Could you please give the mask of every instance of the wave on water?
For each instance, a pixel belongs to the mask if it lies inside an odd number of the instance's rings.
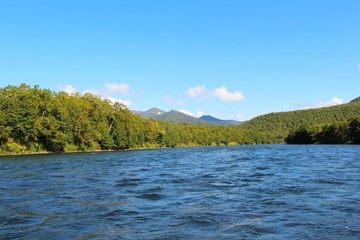
[[[358,146],[338,146],[334,148],[324,145],[313,146],[259,145],[251,146],[181,148],[91,154],[81,154],[34,156],[21,156],[2,159],[0,163],[0,175],[4,181],[0,188],[0,239],[217,239],[360,239],[360,205],[360,191],[360,163]]]

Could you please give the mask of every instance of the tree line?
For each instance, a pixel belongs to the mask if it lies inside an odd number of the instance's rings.
[[[239,126],[244,129],[266,133],[274,143],[283,143],[286,137],[295,130],[303,126],[326,125],[330,125],[337,122],[343,122],[355,117],[360,116],[360,97],[348,103],[335,106],[302,110],[283,112],[271,113],[259,116]]]
[[[0,89],[0,153],[4,153],[57,152],[109,150],[186,146],[245,144],[268,143],[269,137],[266,133],[226,126],[214,126],[181,124],[142,118],[132,113],[122,103],[114,103],[89,93],[83,94],[69,94],[65,92],[53,92],[47,89],[42,89],[38,86],[31,87],[25,84],[18,86],[8,86]]]
[[[38,86],[31,87],[25,84],[18,86],[8,86],[0,89],[0,154],[42,152],[59,152],[132,149],[141,148],[175,147],[182,146],[199,146],[247,144],[261,144],[284,143],[286,137],[286,142],[291,143],[359,143],[357,136],[359,136],[358,124],[359,120],[356,116],[360,116],[360,101],[356,99],[347,104],[325,108],[266,114],[255,118],[239,126],[221,126],[184,124],[148,119],[144,119],[128,110],[124,104],[111,102],[89,93],[83,94],[78,93],[54,92],[47,89],[42,89]]]
[[[327,124],[307,126],[303,126],[299,128],[295,131],[289,134],[285,139],[286,143],[291,144],[312,144],[316,143],[323,144],[360,144],[360,117],[355,117],[357,118],[352,118],[346,121],[331,123],[333,124]]]

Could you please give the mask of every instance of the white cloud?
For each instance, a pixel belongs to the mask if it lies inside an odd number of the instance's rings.
[[[186,93],[187,93],[188,96],[193,98],[201,96],[206,97],[207,93],[207,89],[206,89],[205,85],[199,85],[195,87],[193,87],[188,89]]]
[[[245,119],[245,117],[241,115],[237,115],[235,118],[235,120],[240,121],[244,121]]]
[[[105,99],[107,99],[114,104],[114,103],[118,102],[123,104],[128,107],[132,105],[131,101],[129,100],[125,100],[112,97],[108,97]]]
[[[299,108],[302,110],[307,110],[311,108],[313,108],[309,105],[304,105]]]
[[[114,103],[118,102],[123,104],[128,107],[132,105],[132,102],[129,100],[125,100],[118,98],[112,96],[112,94],[117,92],[128,95],[130,87],[126,84],[108,83],[106,84],[105,84],[103,89],[97,89],[93,88],[89,89],[87,89],[82,93],[90,93],[97,96],[101,97],[103,99],[107,99],[114,104]]]
[[[297,104],[293,105],[298,109],[305,110],[313,108],[316,108],[327,107],[342,104],[345,102],[342,99],[335,97],[328,101],[320,102],[316,104],[314,104],[307,102]]]
[[[63,87],[62,91],[63,91],[69,94],[74,94],[78,91],[76,89],[73,85],[69,84],[71,85],[67,85]]]
[[[190,116],[195,117],[195,115],[191,112],[187,110],[183,109],[181,109],[176,111],[186,114]]]
[[[327,101],[318,103],[317,106],[318,107],[326,107],[331,106],[338,105],[343,103],[343,100],[339,99],[341,98],[334,97],[331,101]]]
[[[308,102],[300,102],[302,103],[297,103],[293,105],[294,108],[302,110],[306,110],[312,108],[312,104]]]
[[[200,117],[206,114],[204,112],[200,110],[201,111],[197,111],[196,116],[197,117],[199,118]]]
[[[87,89],[83,92],[84,94],[89,93],[90,93],[97,96],[102,96],[104,95],[104,91],[92,88],[91,89]]]
[[[128,84],[120,83],[106,83],[105,85],[105,89],[111,92],[117,92],[127,95],[129,94],[130,86]]]
[[[357,66],[357,69],[360,70],[360,61]]]
[[[239,101],[244,100],[245,97],[244,96],[242,93],[237,91],[233,92],[229,92],[226,87],[222,86],[223,87],[218,88],[213,91],[213,96],[218,97],[220,100],[225,101]]]
[[[210,91],[206,89],[205,85],[197,85],[199,86],[189,88],[186,93],[188,97],[196,98],[194,97],[199,97],[203,100],[205,100],[211,97],[216,97],[223,101],[240,101],[245,99],[244,95],[240,92],[239,91],[231,92],[224,86],[215,89]]]
[[[179,109],[181,110],[176,110],[178,111],[188,115],[194,117],[198,118],[204,115],[204,112],[200,110],[195,113],[197,114],[192,113],[192,112],[185,109]]]
[[[164,98],[166,104],[172,106],[179,106],[184,105],[184,102],[180,101],[177,101],[174,99],[169,95],[165,95]]]

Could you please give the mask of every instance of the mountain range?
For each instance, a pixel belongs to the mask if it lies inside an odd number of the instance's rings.
[[[139,115],[143,118],[145,119],[147,118],[151,118],[155,120],[159,120],[172,122],[179,123],[193,124],[214,125],[233,126],[238,125],[244,123],[239,121],[233,120],[225,120],[219,119],[209,115],[204,115],[198,118],[194,117],[178,111],[174,110],[169,111],[167,112],[158,108],[152,108],[146,111],[140,111],[132,110],[133,113]]]
[[[153,108],[143,112],[139,111],[132,111],[144,118],[151,118],[155,120],[159,120],[180,123],[194,124],[236,126],[245,131],[251,131],[259,138],[256,142],[261,142],[259,139],[268,139],[264,142],[282,143],[289,133],[297,129],[302,126],[308,126],[326,124],[330,124],[347,120],[360,115],[360,96],[347,103],[334,106],[301,110],[282,112],[277,112],[261,115],[250,120],[249,121],[241,122],[230,120],[223,120],[207,115],[197,118],[188,115],[178,111],[172,110],[167,112],[157,108]],[[256,133],[262,133],[259,135]]]

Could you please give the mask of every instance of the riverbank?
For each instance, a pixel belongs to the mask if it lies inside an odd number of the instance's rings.
[[[144,148],[146,147],[143,147],[139,148],[123,149],[113,150],[115,149],[107,150],[95,150],[75,151],[55,152],[42,151],[36,152],[27,152],[7,153],[0,153],[0,157],[13,156],[25,156],[30,155],[28,156],[35,155],[44,155],[61,154],[65,154],[84,153],[100,153],[113,152],[132,151],[140,150],[159,149],[163,149],[170,148],[172,147],[150,147]],[[200,145],[198,146],[177,146],[172,148],[174,148],[193,147],[200,147]]]
[[[12,156],[16,156],[37,155],[41,155],[60,154],[64,154],[85,153],[100,153],[113,152],[132,151],[143,150],[158,149],[179,148],[203,147],[210,146],[234,146],[245,145],[243,144],[237,144],[233,142],[230,143],[226,145],[224,144],[215,145],[217,144],[209,145],[201,145],[195,144],[185,145],[183,144],[171,147],[161,146],[151,146],[135,148],[123,149],[119,149],[99,150],[100,149],[94,150],[76,150],[60,152],[39,151],[35,152],[28,152],[26,151],[20,152],[0,153],[0,157]],[[255,145],[253,144],[245,144],[248,145]]]

